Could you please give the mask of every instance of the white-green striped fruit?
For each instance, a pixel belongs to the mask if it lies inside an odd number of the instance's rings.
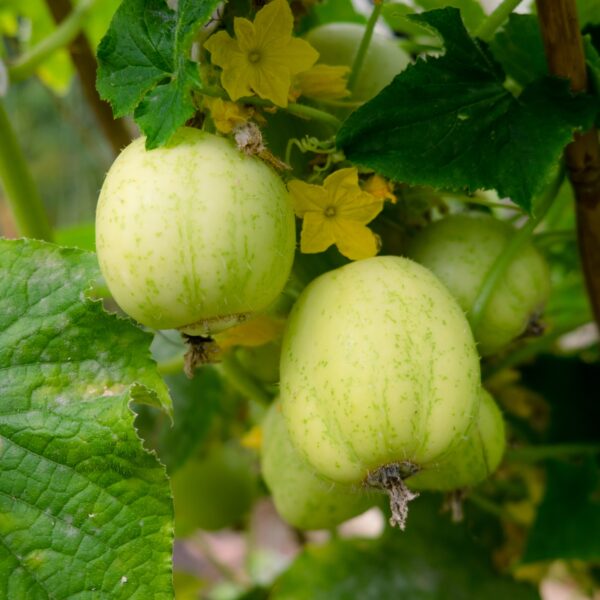
[[[386,488],[389,493],[403,487],[402,479],[434,465],[466,435],[478,412],[480,379],[477,351],[468,323],[456,300],[431,272],[408,259],[387,256],[355,262],[318,277],[303,291],[290,316],[283,341],[281,367],[281,402],[291,439],[309,463],[323,476],[337,482],[352,485],[369,484]],[[393,520],[402,526],[402,518]]]
[[[504,421],[500,410],[491,395],[482,388],[480,408],[477,422],[464,439],[450,452],[437,463],[428,469],[415,474],[407,480],[408,487],[415,490],[425,490],[450,491],[462,488],[475,486],[483,481],[496,470],[502,458],[506,445]]]
[[[275,403],[270,408],[263,422],[263,436],[261,461],[263,477],[272,494],[273,500],[280,516],[292,526],[306,530],[331,528],[365,511],[376,503],[378,498],[358,487],[337,484],[322,478],[310,467],[291,443],[279,403]]]
[[[473,306],[485,277],[497,257],[502,253],[515,231],[511,225],[487,215],[477,214],[451,216],[431,224],[415,237],[409,250],[409,256],[435,273],[454,295],[465,312],[469,312]],[[548,265],[543,257],[532,244],[526,244],[517,254],[494,289],[487,305],[474,329],[474,334],[480,353],[485,356],[500,350],[525,331],[530,321],[540,313],[550,294],[550,278]]]
[[[206,335],[223,329],[268,306],[281,292],[291,269],[295,243],[294,215],[287,191],[279,176],[259,159],[245,155],[226,139],[191,128],[181,128],[164,148],[146,151],[143,138],[136,140],[123,151],[109,170],[101,191],[96,215],[96,243],[100,266],[111,294],[123,310],[141,323],[155,329],[175,328],[192,335]]]
[[[407,67],[410,62],[410,57],[394,40],[376,32],[372,38],[362,68],[354,86],[353,99],[366,101],[375,96],[392,81],[395,76]],[[353,23],[329,23],[315,28],[307,33],[306,39],[319,53],[319,63],[331,65],[341,65],[351,67],[359,47],[365,31],[365,26]]]

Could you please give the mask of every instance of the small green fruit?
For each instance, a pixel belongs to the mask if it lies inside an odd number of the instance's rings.
[[[361,101],[368,100],[376,95],[393,80],[396,75],[406,68],[410,61],[410,56],[399,47],[395,41],[376,32],[372,38],[361,70],[353,91],[353,99]],[[342,65],[351,67],[363,37],[365,26],[351,23],[330,23],[315,28],[308,32],[306,39],[319,53],[319,63],[331,65]]]
[[[257,493],[257,478],[253,471],[251,456],[241,448],[233,445],[224,445],[213,448],[208,456],[202,459],[191,459],[171,477],[171,484],[174,498],[175,526],[177,537],[185,536],[197,529],[214,530],[237,524],[249,510]]]
[[[141,323],[155,329],[175,328],[192,335],[208,335],[223,329],[268,306],[280,293],[290,273],[295,247],[295,218],[287,191],[279,176],[260,160],[241,153],[229,140],[190,128],[181,128],[164,148],[146,151],[143,138],[136,140],[123,151],[109,170],[100,195],[96,219],[96,243],[100,266],[110,291],[122,309]]]
[[[414,475],[407,480],[407,484],[411,489],[420,490],[450,491],[479,484],[495,471],[501,461],[506,445],[504,423],[501,412],[491,395],[482,388],[479,415],[476,423],[466,437],[450,452],[435,465]]]
[[[377,502],[377,498],[358,487],[340,485],[326,480],[317,475],[296,450],[290,440],[280,406],[277,402],[271,406],[263,422],[262,471],[265,481],[271,492],[277,510],[283,519],[295,527],[306,530],[331,528],[365,511]]]
[[[435,273],[454,295],[465,312],[470,311],[486,274],[516,231],[508,224],[485,214],[473,215],[454,215],[436,222],[426,228],[415,237],[408,252],[409,256]],[[550,294],[550,282],[549,269],[545,260],[532,244],[527,244],[511,262],[495,289],[474,331],[480,353],[485,356],[497,352],[524,332],[529,322],[540,313]]]
[[[397,257],[377,257],[352,263],[318,277],[303,291],[290,316],[282,345],[281,376],[281,396],[283,411],[292,441],[309,463],[324,477],[343,484],[382,486],[393,495],[403,486],[402,479],[435,464],[456,445],[469,430],[479,408],[479,362],[472,334],[463,312],[449,292],[431,272],[410,260]],[[402,524],[402,515],[393,521]],[[395,512],[405,513],[406,506]]]

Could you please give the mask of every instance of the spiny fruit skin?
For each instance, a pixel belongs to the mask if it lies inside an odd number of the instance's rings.
[[[283,411],[292,441],[311,465],[323,476],[340,483],[359,484],[373,471],[387,465],[408,462],[422,469],[435,462],[452,448],[468,430],[477,413],[479,402],[479,361],[470,329],[462,311],[447,289],[428,270],[405,258],[388,256],[373,258],[352,263],[318,277],[303,291],[290,316],[282,345],[281,376],[281,398]]]
[[[409,249],[409,256],[435,273],[454,295],[465,312],[471,310],[485,276],[515,232],[511,225],[487,215],[479,214],[461,215],[451,216],[431,224],[415,237]],[[550,294],[550,278],[548,265],[543,257],[532,244],[527,244],[512,261],[496,287],[474,331],[480,353],[485,356],[497,352],[524,332],[531,318],[536,316],[542,309]]]
[[[212,449],[206,457],[199,459],[192,458],[171,477],[171,484],[174,498],[175,528],[178,537],[187,535],[197,529],[216,530],[235,524],[248,512],[257,493],[257,478],[253,471],[251,456],[241,448],[234,445],[221,445]]]
[[[263,477],[272,494],[273,500],[280,516],[292,526],[307,530],[331,528],[365,511],[377,502],[378,497],[356,487],[336,484],[319,477],[293,446],[289,436],[279,403],[275,403],[270,408],[263,422],[263,437],[261,462]]]
[[[143,139],[137,139],[124,150],[109,170],[101,191],[96,215],[96,242],[100,266],[112,295],[123,310],[141,323],[155,329],[175,328],[192,335],[207,335],[222,329],[269,305],[280,293],[290,273],[295,247],[294,215],[287,191],[279,176],[260,160],[241,153],[229,140],[190,128],[181,128],[167,146],[147,152]]]
[[[477,421],[463,440],[435,465],[410,477],[406,482],[409,488],[420,491],[424,490],[449,491],[477,485],[483,481],[496,470],[503,456],[506,445],[504,421],[500,410],[491,395],[482,388],[479,413]]]
[[[366,101],[375,96],[385,87],[410,63],[410,56],[405,52],[392,40],[376,32],[372,38],[360,73],[353,91],[353,99]],[[342,65],[352,67],[353,62],[364,34],[365,26],[351,23],[330,23],[315,28],[307,33],[306,39],[319,53],[319,63],[331,65]]]

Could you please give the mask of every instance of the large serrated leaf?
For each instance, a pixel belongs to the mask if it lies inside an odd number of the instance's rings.
[[[381,93],[350,116],[338,133],[337,141],[350,161],[373,169],[390,178],[412,184],[421,184],[453,190],[495,189],[529,211],[532,199],[551,181],[564,146],[571,140],[574,130],[590,128],[595,114],[594,99],[585,95],[572,97],[566,81],[544,78],[528,86],[517,99],[504,86],[505,75],[484,44],[468,36],[457,9],[445,8],[410,17],[438,32],[444,40],[445,54],[441,57],[418,61],[396,77]]]
[[[172,598],[171,553],[173,530],[171,497],[164,467],[144,448],[134,428],[134,415],[129,406],[132,400],[170,409],[170,396],[149,355],[150,337],[127,320],[105,313],[100,303],[87,299],[84,292],[99,274],[94,254],[40,242],[0,240],[0,599],[125,598]]]
[[[198,65],[187,58],[195,31],[208,20],[220,0],[180,0],[177,13],[170,9],[165,0],[123,0],[98,48],[98,68],[97,87],[102,98],[110,102],[116,117],[124,116],[135,112],[136,120],[147,137],[146,145],[149,149],[165,144],[176,129],[184,124],[195,111],[191,91],[194,86],[199,85]]]

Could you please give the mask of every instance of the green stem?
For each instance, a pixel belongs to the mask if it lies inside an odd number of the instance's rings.
[[[490,41],[499,27],[507,20],[509,16],[523,0],[504,0],[498,6],[480,25],[474,33],[475,36],[485,41]]]
[[[17,59],[8,69],[10,80],[12,82],[17,82],[26,79],[33,74],[39,65],[58,49],[66,46],[76,38],[80,31],[89,11],[97,0],[81,0],[66,19],[60,23],[52,33],[46,37],[38,44]]]
[[[51,241],[53,236],[47,215],[40,196],[17,138],[2,102],[0,100],[0,181],[3,185],[6,197],[20,234],[24,236],[44,240]]]
[[[371,40],[373,35],[374,29],[383,7],[383,0],[376,1],[367,24],[360,44],[356,55],[353,62],[351,72],[348,79],[348,89],[353,92],[362,69]]]
[[[176,375],[184,372],[184,355],[175,355],[175,356],[165,360],[157,363],[157,369],[160,375],[163,376]]]
[[[342,123],[339,119],[329,113],[307,105],[296,103],[289,103],[287,107],[277,107],[270,102],[261,98],[255,97],[245,97],[238,100],[239,103],[272,108],[276,108],[301,117],[322,122],[330,125],[338,130]],[[225,91],[215,87],[203,87],[197,90],[200,94],[212,97],[220,98],[230,101],[229,97]]]
[[[564,169],[559,175],[545,193],[537,208],[537,214],[531,217],[527,223],[515,233],[494,262],[484,278],[468,316],[472,329],[476,330],[481,322],[486,308],[495,288],[511,263],[523,246],[529,242],[536,227],[542,220],[559,190],[564,176]]]
[[[528,446],[507,450],[505,457],[506,460],[512,462],[537,462],[552,458],[571,457],[576,456],[600,454],[600,444],[586,443],[567,443],[563,444],[544,445]]]
[[[558,326],[547,334],[542,336],[519,348],[506,356],[501,361],[484,368],[483,375],[484,379],[489,379],[502,370],[521,364],[529,359],[533,358],[543,351],[549,348],[557,339],[579,327],[591,322],[592,319],[588,314],[572,322],[566,324],[559,327]]]
[[[511,514],[501,506],[491,501],[485,497],[471,491],[465,498],[482,510],[491,514],[503,520],[508,520],[513,522],[517,522],[514,516]]]
[[[249,374],[245,370],[238,361],[233,352],[229,352],[223,360],[218,366],[219,368],[226,377],[228,382],[240,393],[246,397],[251,401],[262,407],[268,406],[271,403],[271,399]]]

